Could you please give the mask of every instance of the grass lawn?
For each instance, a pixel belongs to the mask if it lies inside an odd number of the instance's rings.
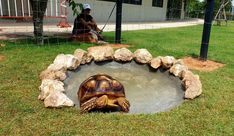
[[[6,46],[0,48],[0,54],[5,56],[5,60],[0,62],[0,103],[1,107],[0,114],[0,135],[95,135],[140,135],[214,135],[234,135],[234,107],[233,103],[234,93],[234,21],[228,27],[224,26],[221,27],[213,26],[210,43],[209,52],[209,59],[224,63],[226,66],[213,72],[206,72],[192,71],[199,75],[203,85],[203,94],[198,98],[192,101],[186,101],[178,107],[168,112],[164,112],[155,114],[143,115],[101,114],[92,114],[80,115],[78,110],[74,108],[50,109],[44,108],[43,103],[37,99],[39,92],[38,88],[41,82],[38,76],[53,60],[58,53],[72,53],[77,48],[85,49],[93,45],[87,44],[79,44],[64,42],[60,42],[59,46],[56,42],[50,41],[50,44],[43,46],[38,46],[25,42],[5,42]],[[146,48],[155,56],[173,55],[177,58],[188,56],[199,56],[202,26],[193,26],[191,27],[176,28],[153,30],[144,30],[123,32],[123,42],[133,45],[129,48],[133,51],[138,48]],[[113,33],[104,33],[106,37],[113,38]]]

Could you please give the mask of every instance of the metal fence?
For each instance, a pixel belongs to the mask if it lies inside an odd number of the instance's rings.
[[[0,0],[0,18],[8,19],[11,18],[16,19],[31,18],[32,16],[32,10],[30,4],[30,0]],[[50,18],[67,18],[67,5],[66,0],[49,0],[47,7],[46,14],[45,12],[45,17]]]

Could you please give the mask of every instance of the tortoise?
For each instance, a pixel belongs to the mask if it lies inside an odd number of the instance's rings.
[[[126,99],[125,94],[124,86],[118,81],[110,76],[105,74],[98,74],[90,77],[81,83],[81,84],[77,93],[79,101],[80,101],[80,111],[81,113],[85,113],[94,110],[109,110],[118,109],[118,111],[127,112],[129,111],[130,104],[128,100]]]

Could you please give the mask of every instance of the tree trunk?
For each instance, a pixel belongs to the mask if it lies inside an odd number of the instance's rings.
[[[180,19],[185,19],[185,9],[184,11],[185,7],[185,0],[183,0],[181,1],[182,5],[181,8],[181,12]]]
[[[32,6],[33,15],[34,31],[34,35],[36,40],[36,44],[42,45],[44,44],[43,33],[43,19],[47,6],[48,0],[30,0],[31,8]]]

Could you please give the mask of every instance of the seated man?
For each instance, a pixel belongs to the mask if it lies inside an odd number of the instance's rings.
[[[90,33],[91,35],[95,35],[98,39],[96,40],[103,40],[102,36],[100,35],[101,31],[97,26],[97,25],[93,18],[90,14],[91,10],[91,8],[89,4],[83,4],[83,8],[82,13],[78,15],[74,22],[73,32],[72,30],[72,32],[73,36],[77,36],[77,35]]]

